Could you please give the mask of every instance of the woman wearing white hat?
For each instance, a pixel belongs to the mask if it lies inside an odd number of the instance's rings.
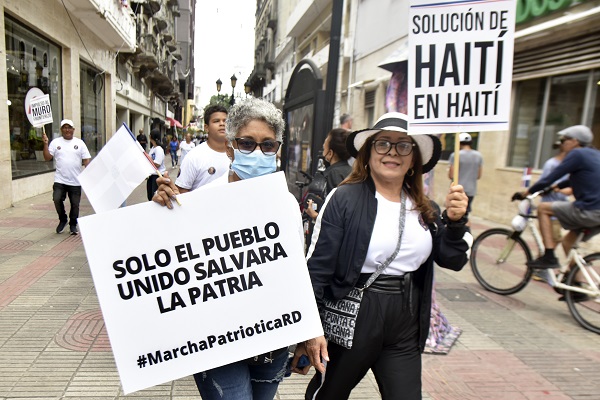
[[[446,198],[446,210],[441,216],[439,207],[424,195],[422,174],[430,171],[440,158],[441,146],[439,139],[430,135],[408,135],[406,114],[389,113],[382,116],[372,129],[353,132],[347,139],[348,151],[356,158],[351,175],[329,195],[317,220],[308,256],[308,266],[317,303],[321,312],[334,301],[344,298],[355,288],[361,289],[362,299],[356,321],[345,320],[322,313],[324,328],[328,340],[323,336],[301,343],[297,349],[292,367],[302,354],[307,354],[317,373],[307,388],[306,399],[346,399],[369,369],[373,370],[383,399],[421,399],[421,358],[429,328],[431,295],[434,262],[445,268],[459,270],[467,263],[472,237],[466,225],[467,198],[461,185],[451,187]],[[309,372],[307,367],[294,371],[304,373]],[[345,335],[353,330],[353,338]]]

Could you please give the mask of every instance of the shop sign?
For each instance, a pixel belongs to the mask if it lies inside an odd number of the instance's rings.
[[[573,2],[573,0],[517,0],[516,22],[517,24],[525,22],[541,16],[549,14],[555,11],[569,7]]]

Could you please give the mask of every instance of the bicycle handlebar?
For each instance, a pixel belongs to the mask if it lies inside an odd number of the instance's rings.
[[[515,192],[511,198],[511,201],[517,201],[515,200],[521,201],[526,199],[531,200],[541,195],[545,195],[553,191],[554,190],[552,186],[548,186],[540,190],[530,194],[526,196],[524,196],[522,192]]]

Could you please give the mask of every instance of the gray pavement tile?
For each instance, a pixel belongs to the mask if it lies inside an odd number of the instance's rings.
[[[439,305],[450,322],[464,330],[448,355],[423,355],[423,399],[437,399],[586,399],[599,398],[600,336],[584,330],[572,319],[565,304],[556,301],[557,295],[545,284],[532,282],[521,292],[512,296],[501,296],[487,292],[479,286],[468,265],[459,273],[440,270],[436,273]],[[0,285],[40,258],[52,253],[59,263],[47,270],[13,300],[3,306],[0,286],[0,400],[15,399],[113,399],[199,399],[192,376],[125,396],[122,391],[111,351],[74,351],[63,348],[57,338],[67,321],[77,314],[99,308],[81,239],[53,233],[56,219],[47,194],[15,205],[13,209],[0,211]],[[280,385],[276,400],[303,399],[305,388],[311,376],[293,375]],[[352,400],[379,398],[374,377],[370,372],[352,393]],[[19,218],[36,218],[43,228],[5,226],[17,222]],[[16,240],[14,246],[28,246],[26,251],[8,253],[1,247],[8,240]],[[129,204],[145,200],[145,186],[141,185],[128,200]],[[480,230],[496,224],[474,218],[474,225]],[[84,213],[91,214],[90,206],[84,206]]]

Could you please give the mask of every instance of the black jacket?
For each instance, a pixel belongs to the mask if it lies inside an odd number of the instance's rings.
[[[370,179],[363,183],[343,185],[337,188],[319,215],[307,261],[309,271],[318,307],[321,308],[324,298],[341,299],[354,287],[358,280],[365,260],[377,213],[377,201],[375,197],[375,185]],[[420,308],[420,346],[423,351],[428,334],[430,315],[434,260],[441,267],[459,271],[468,261],[468,254],[472,241],[472,237],[464,222],[443,221],[439,216],[439,207],[433,203],[438,212],[438,219],[429,225],[433,242],[432,253],[414,274],[413,282],[421,289],[422,297]]]

